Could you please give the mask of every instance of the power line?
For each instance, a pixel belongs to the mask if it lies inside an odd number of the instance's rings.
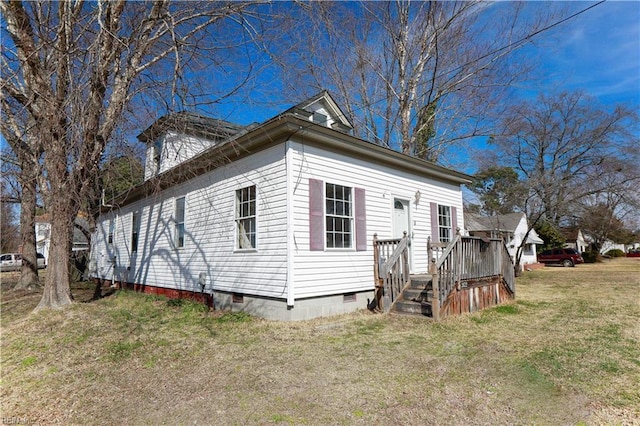
[[[455,73],[464,68],[472,64],[488,57],[491,57],[503,51],[523,43],[533,38],[538,35],[564,23],[604,3],[607,0],[600,0],[600,1],[585,8],[577,12],[525,36],[518,40],[496,49],[467,62],[451,70],[443,72],[435,78],[448,74]],[[390,99],[391,96],[386,96],[380,99],[370,102],[358,108],[353,108],[353,111],[362,111],[374,105]],[[424,85],[430,82],[422,82],[417,84],[420,86]]]

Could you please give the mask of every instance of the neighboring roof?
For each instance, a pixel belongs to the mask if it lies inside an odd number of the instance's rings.
[[[483,216],[476,214],[464,212],[465,228],[470,231],[503,231],[514,232],[518,225],[521,221],[525,214],[521,212],[503,215],[489,216]]]
[[[246,127],[235,124],[222,120],[212,118],[189,112],[183,111],[163,116],[138,135],[138,139],[145,143],[153,142],[159,135],[171,130],[191,135],[198,136],[213,140],[224,140],[243,131]]]
[[[48,223],[50,222],[50,218],[48,213],[44,213],[44,214],[36,216],[35,217],[34,219],[35,223]]]
[[[534,229],[532,229],[529,234],[526,240],[526,244],[544,244],[544,242],[538,235]]]
[[[431,162],[406,155],[392,149],[371,143],[346,133],[308,121],[308,116],[303,117],[295,109],[312,101],[314,97],[260,124],[245,127],[230,125],[230,129],[241,129],[219,142],[213,147],[141,184],[115,200],[111,204],[125,205],[159,190],[165,189],[239,159],[289,140],[304,140],[305,144],[316,146],[425,177],[458,185],[471,183],[473,177],[467,174],[449,169]],[[168,124],[174,124],[163,117],[165,123],[155,123],[139,136],[139,140],[146,141],[158,136],[160,129],[177,128]],[[180,121],[181,129],[199,129],[204,122],[201,116],[197,116],[195,125]],[[332,98],[326,91],[316,97],[327,100]],[[191,115],[182,114],[180,120],[187,120]],[[215,127],[221,120],[210,119]],[[201,134],[207,133],[208,129],[200,129]],[[215,132],[208,132],[220,135],[218,126]]]
[[[574,241],[578,239],[579,231],[580,233],[580,228],[576,227],[572,227],[570,228],[561,228],[560,231],[561,233],[567,240]]]

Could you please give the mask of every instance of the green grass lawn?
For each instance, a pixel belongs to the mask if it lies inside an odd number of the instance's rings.
[[[75,291],[77,303],[63,311],[29,313],[39,302],[39,293],[8,291],[11,280],[3,274],[2,311],[2,417],[45,423],[84,424],[372,424],[550,424],[640,424],[640,259],[620,259],[570,268],[551,267],[518,277],[516,300],[510,304],[436,323],[427,319],[365,312],[298,323],[269,322],[244,315],[204,311],[202,306],[189,302],[179,302],[121,291],[98,301],[85,304],[93,290],[85,285]]]

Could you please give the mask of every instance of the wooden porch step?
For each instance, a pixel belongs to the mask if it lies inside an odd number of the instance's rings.
[[[424,288],[418,289],[408,288],[403,291],[402,295],[402,299],[408,301],[412,301],[429,302],[432,300],[433,294],[432,290]]]
[[[432,274],[416,274],[410,276],[410,285],[402,292],[401,297],[396,303],[393,310],[395,313],[402,314],[425,316],[432,316],[431,301],[433,297],[432,286]]]
[[[394,311],[397,313],[406,314],[426,316],[432,317],[431,304],[427,302],[418,302],[407,300],[398,300],[395,305]]]
[[[410,287],[413,289],[424,289],[431,288],[432,282],[432,274],[416,274],[410,276]]]

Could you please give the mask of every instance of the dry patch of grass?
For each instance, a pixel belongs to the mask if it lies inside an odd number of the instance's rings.
[[[35,306],[39,298],[14,297],[10,290],[2,291],[2,415],[37,422],[61,422],[69,424],[182,424],[187,423],[238,424],[637,424],[640,417],[640,259],[616,259],[607,263],[566,268],[549,268],[519,277],[516,302],[486,311],[437,323],[419,318],[364,313],[297,323],[268,322],[241,314],[205,312],[202,306],[122,291],[94,303],[79,303],[67,310],[32,314],[21,304]]]

